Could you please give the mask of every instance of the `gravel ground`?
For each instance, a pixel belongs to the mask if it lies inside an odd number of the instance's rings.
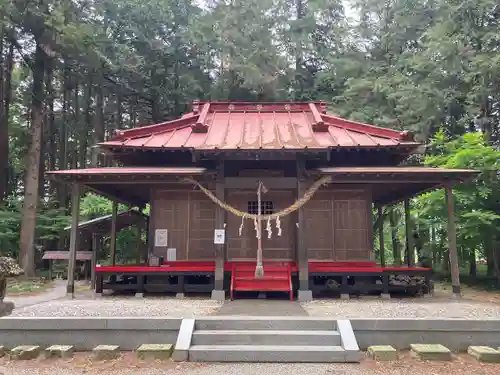
[[[496,375],[500,373],[500,364],[480,364],[467,355],[459,355],[451,362],[423,362],[410,358],[405,352],[399,361],[395,362],[378,363],[368,359],[359,364],[263,364],[259,363],[229,364],[184,363],[162,362],[147,363],[136,360],[133,353],[127,353],[120,359],[115,361],[97,362],[90,361],[88,355],[78,352],[74,359],[68,361],[62,360],[40,360],[21,362],[8,362],[0,359],[0,372],[4,375],[76,375],[80,374],[93,375],[232,375],[236,373],[242,375],[268,374],[279,375],[301,374],[316,375],[472,375]]]
[[[500,304],[475,302],[468,300],[413,300],[407,299],[386,301],[378,299],[362,299],[349,301],[333,300],[315,300],[301,305],[310,316],[322,316],[347,319],[366,318],[399,318],[403,319],[420,318],[461,319],[500,319]],[[221,308],[221,303],[212,300],[191,298],[182,300],[163,297],[156,298],[148,297],[141,299],[122,297],[105,297],[98,299],[84,299],[70,300],[62,299],[14,309],[12,316],[69,317],[100,316],[104,317],[121,316],[127,317],[156,316],[185,317],[209,315],[215,314]],[[277,307],[271,315],[283,315]],[[244,315],[251,315],[252,304],[249,304],[249,313]]]
[[[14,310],[11,316],[28,317],[110,317],[118,316],[131,317],[169,316],[170,317],[187,317],[209,315],[215,313],[221,305],[219,302],[205,299],[187,299],[183,300],[172,298],[142,298],[142,299],[118,297],[106,297],[101,299],[77,300],[71,300],[61,299],[43,303]]]
[[[357,300],[342,301],[340,300],[316,300],[306,303],[302,303],[303,308],[307,311],[310,316],[330,317],[346,319],[367,318],[398,318],[403,319],[420,318],[461,319],[500,319],[500,304],[483,303],[465,300],[426,301],[421,299],[415,300],[406,299],[398,300],[394,299],[390,300],[381,300],[361,299]]]

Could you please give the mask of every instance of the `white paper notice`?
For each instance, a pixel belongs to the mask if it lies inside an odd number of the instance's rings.
[[[168,248],[167,251],[167,261],[176,261],[176,248]]]
[[[155,247],[164,247],[168,246],[168,230],[166,229],[156,229],[155,232]]]
[[[214,244],[224,244],[225,242],[225,230],[223,229],[215,229],[214,234]]]

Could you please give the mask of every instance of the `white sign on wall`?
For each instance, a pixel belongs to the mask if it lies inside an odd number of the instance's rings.
[[[167,261],[176,261],[176,248],[168,248],[167,251]]]
[[[166,229],[156,229],[155,232],[155,247],[164,247],[168,246],[168,230]]]
[[[225,230],[223,229],[215,229],[214,234],[214,244],[224,244],[225,242]]]

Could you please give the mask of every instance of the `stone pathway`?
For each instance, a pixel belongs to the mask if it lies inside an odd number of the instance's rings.
[[[5,298],[5,301],[9,301],[15,303],[15,309],[31,306],[63,298],[66,294],[66,289],[67,281],[63,280],[55,280],[52,288],[39,294],[35,295],[19,296],[9,297],[8,294]]]
[[[233,315],[256,316],[307,316],[308,314],[300,304],[295,301],[281,300],[247,299],[240,299],[242,300],[226,301],[218,311],[216,315],[222,316]]]

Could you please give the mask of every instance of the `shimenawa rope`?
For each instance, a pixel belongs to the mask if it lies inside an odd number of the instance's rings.
[[[256,215],[241,211],[231,206],[217,198],[213,193],[204,187],[197,181],[191,178],[185,178],[185,181],[192,183],[208,196],[211,200],[222,208],[231,213],[242,218],[242,221],[239,230],[239,235],[241,236],[245,219],[253,219],[257,238],[260,244],[262,237],[262,229],[260,225],[260,220],[267,220],[267,224],[266,229],[268,233],[268,238],[271,238],[272,231],[271,224],[271,220],[275,219],[279,237],[282,233],[281,226],[280,217],[283,217],[299,209],[313,197],[313,196],[320,187],[331,182],[331,176],[324,176],[315,182],[309,187],[301,198],[297,200],[290,206],[278,212],[271,214],[261,215],[260,192],[261,194],[261,183],[259,183],[258,192],[258,214]],[[257,251],[257,263],[254,277],[259,278],[264,276],[262,247],[259,245]]]

